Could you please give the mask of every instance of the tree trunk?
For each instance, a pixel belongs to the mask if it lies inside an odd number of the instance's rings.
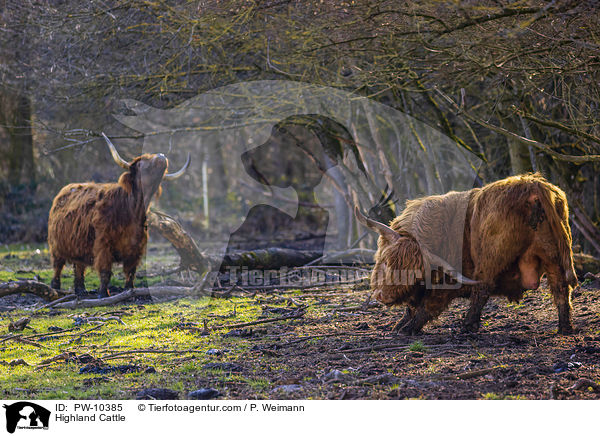
[[[12,187],[21,184],[27,184],[34,188],[36,183],[31,122],[31,106],[29,100],[26,96],[9,91],[3,90],[0,96],[0,122],[4,128],[7,134],[7,148],[4,154],[8,166],[7,171],[7,178],[8,182]]]

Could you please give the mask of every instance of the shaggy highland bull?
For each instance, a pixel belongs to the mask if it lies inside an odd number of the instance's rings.
[[[145,154],[135,158],[129,163],[120,157],[115,147],[106,136],[102,134],[107,142],[112,156],[116,163],[127,171],[120,176],[118,183],[75,183],[63,187],[54,199],[49,215],[48,226],[48,243],[54,270],[54,276],[50,286],[55,289],[60,289],[61,272],[66,262],[74,263],[74,289],[77,296],[85,296],[84,273],[86,266],[93,266],[100,276],[99,298],[107,297],[113,262],[122,262],[125,279],[125,288],[133,288],[136,270],[145,251],[148,235],[146,216],[152,196],[161,194],[161,180],[171,180],[181,176],[189,165],[190,159],[189,155],[184,167],[172,174],[167,174],[168,160],[163,154]]]
[[[572,240],[568,219],[568,206],[566,196],[561,189],[545,180],[540,174],[527,174],[504,179],[464,192],[451,192],[408,201],[402,214],[394,219],[389,226],[365,217],[356,207],[355,211],[358,221],[379,233],[378,248],[375,257],[376,264],[371,276],[371,287],[377,300],[387,305],[407,304],[406,313],[393,329],[409,334],[417,334],[426,323],[440,315],[456,297],[470,298],[470,307],[464,320],[464,330],[478,331],[481,312],[490,296],[505,296],[511,301],[519,301],[526,290],[538,288],[542,274],[546,274],[558,315],[558,333],[565,334],[572,332],[570,299],[572,287],[578,284],[573,265]]]

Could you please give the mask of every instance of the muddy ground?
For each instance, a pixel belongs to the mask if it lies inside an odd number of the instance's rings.
[[[476,334],[460,333],[460,320],[467,308],[466,301],[458,301],[435,322],[425,327],[423,333],[413,337],[391,334],[390,329],[401,314],[400,310],[378,306],[365,310],[352,310],[365,302],[365,292],[324,293],[314,304],[340,304],[340,309],[331,309],[330,314],[317,318],[306,317],[285,325],[273,326],[238,340],[256,344],[240,359],[239,364],[251,367],[270,381],[273,387],[268,398],[385,399],[598,399],[600,395],[600,354],[600,289],[584,285],[575,294],[573,302],[575,334],[568,336],[557,335],[557,314],[548,292],[542,289],[529,292],[520,304],[510,304],[502,299],[491,300],[484,311],[481,331]],[[253,392],[246,387],[233,384],[227,388],[229,398],[253,398]],[[276,370],[280,365],[287,367],[286,371]],[[302,297],[294,297],[294,301],[302,301]]]

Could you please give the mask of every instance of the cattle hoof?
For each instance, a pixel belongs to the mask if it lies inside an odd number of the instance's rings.
[[[406,325],[406,322],[402,320],[398,322],[397,322],[392,329],[393,332],[399,333],[402,331],[402,327]]]
[[[563,335],[569,335],[574,333],[574,330],[572,326],[560,326],[558,330],[558,334]]]
[[[464,323],[462,327],[462,332],[465,333],[475,333],[479,331],[480,325],[479,323]]]
[[[409,324],[406,324],[402,327],[398,329],[398,333],[400,333],[409,336],[413,336],[417,335],[422,331]]]

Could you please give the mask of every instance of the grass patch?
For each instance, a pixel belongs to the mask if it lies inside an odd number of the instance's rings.
[[[408,350],[412,352],[425,352],[426,350],[426,348],[422,341],[418,340],[414,342],[409,346]]]
[[[519,395],[507,395],[490,392],[491,393],[485,393],[482,395],[482,399],[487,400],[525,400],[527,399],[523,396]]]

